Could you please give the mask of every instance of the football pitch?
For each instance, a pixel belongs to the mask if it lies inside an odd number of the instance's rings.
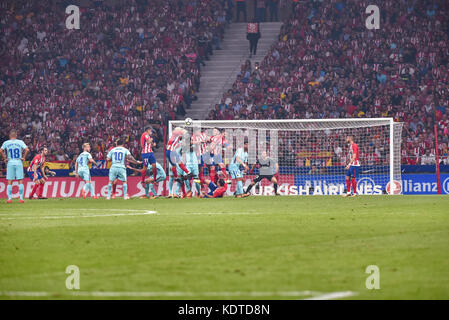
[[[334,196],[299,196],[293,197],[263,197],[208,199],[105,200],[59,199],[27,201],[23,204],[0,202],[0,299],[368,299],[449,299],[449,198],[445,196],[361,196],[353,199]],[[380,289],[367,289],[367,266],[377,265]],[[66,273],[66,268],[72,265],[79,269],[79,289],[69,290],[66,286],[67,279],[77,273]]]

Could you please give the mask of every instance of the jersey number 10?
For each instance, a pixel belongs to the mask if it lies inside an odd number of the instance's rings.
[[[118,161],[122,161],[123,159],[123,153],[119,152],[115,152],[117,153],[114,153],[115,160]]]

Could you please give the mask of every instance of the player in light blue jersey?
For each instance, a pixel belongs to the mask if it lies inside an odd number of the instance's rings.
[[[127,168],[134,171],[140,173],[144,173],[141,171],[145,170],[146,172],[146,177],[148,177],[144,180],[145,196],[142,196],[142,198],[150,198],[149,192],[151,191],[153,195],[150,199],[154,199],[158,197],[158,195],[154,187],[154,183],[159,183],[165,181],[166,177],[166,174],[164,169],[157,161],[155,164],[157,169],[156,174],[156,181],[154,181],[154,179],[152,175],[151,176],[152,171],[152,167],[145,167],[145,165],[143,169],[137,169],[130,166],[127,166]]]
[[[185,187],[183,183],[183,181],[186,177],[187,175],[179,165],[180,164],[174,163],[174,164],[176,168],[176,177],[173,171],[173,167],[172,162],[171,164],[169,160],[169,180],[168,185],[169,193],[168,198],[182,198],[185,194]],[[179,155],[179,158],[181,161],[182,147],[177,147],[179,148],[175,149],[175,153]],[[176,188],[174,194],[173,192],[173,188],[175,181],[176,183]],[[181,193],[182,190],[182,195]]]
[[[82,195],[84,199],[85,199],[90,190],[92,198],[96,199],[98,198],[95,193],[94,187],[93,187],[91,179],[90,172],[88,165],[90,163],[97,165],[93,159],[90,153],[91,148],[89,143],[85,143],[82,145],[83,151],[76,160],[75,165],[75,176],[80,178],[84,180],[85,184],[82,190]]]
[[[123,146],[123,139],[118,139],[116,143],[116,147],[110,150],[107,156],[107,160],[113,161],[109,170],[109,175],[108,194],[107,199],[110,200],[111,196],[113,180],[118,179],[123,182],[123,194],[125,200],[129,199],[127,192],[127,175],[126,171],[125,160],[138,165],[142,164],[142,162],[137,160],[131,155],[130,151]]]
[[[10,140],[5,141],[2,145],[0,151],[4,160],[7,165],[7,181],[8,179],[7,194],[8,198],[7,203],[12,203],[12,184],[14,180],[18,180],[19,184],[19,195],[20,199],[19,202],[23,204],[24,189],[23,180],[24,176],[23,167],[23,162],[26,158],[29,152],[28,148],[22,140],[17,139],[17,133],[15,130],[11,130],[10,135]]]
[[[175,177],[173,173],[172,164],[169,163],[169,176],[168,187],[169,193],[168,198],[181,198],[181,179]],[[181,177],[182,175],[183,170],[176,164],[175,163],[176,167],[177,177]],[[175,181],[176,183],[176,189],[174,193],[173,192],[173,188]]]
[[[201,186],[198,182],[199,176],[199,169],[198,165],[199,163],[196,148],[194,144],[191,144],[189,151],[185,155],[185,163],[187,168],[192,176],[193,180],[188,179],[184,180],[185,187],[187,192],[186,197],[191,198],[193,194],[193,184],[197,192],[196,196],[200,196],[201,192]]]
[[[235,194],[238,198],[242,197],[244,193],[243,188],[243,173],[239,166],[243,166],[245,173],[249,169],[247,165],[248,159],[248,141],[244,141],[244,146],[237,149],[228,168],[231,175],[232,179],[236,180],[236,190]]]

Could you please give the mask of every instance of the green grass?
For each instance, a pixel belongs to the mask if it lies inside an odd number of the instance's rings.
[[[45,292],[49,296],[37,297],[48,299],[87,299],[112,297],[74,296],[65,286],[67,265],[77,265],[80,269],[81,292],[162,292],[161,296],[140,298],[169,299],[237,298],[292,299],[307,298],[317,294],[298,296],[284,296],[269,292],[292,292],[308,290],[321,293],[351,291],[357,293],[348,299],[449,299],[449,196],[368,196],[348,199],[330,196],[266,197],[210,199],[102,200],[61,199],[28,201],[24,204],[0,204],[0,299],[36,298],[13,292]],[[380,290],[367,290],[364,284],[368,275],[364,272],[368,265],[377,265],[380,270]],[[204,292],[241,292],[236,296],[204,296]],[[163,296],[165,292],[187,292],[191,295]],[[112,214],[126,215],[103,217],[80,217],[88,215]],[[140,215],[127,215],[133,213],[141,214],[147,210],[153,210],[158,214]],[[266,296],[250,296],[256,292],[268,292]],[[113,210],[142,210],[138,211],[110,211]],[[139,298],[118,296],[113,298]]]

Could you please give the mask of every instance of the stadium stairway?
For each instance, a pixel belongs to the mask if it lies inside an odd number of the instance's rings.
[[[249,42],[246,38],[247,23],[232,23],[230,27],[226,30],[225,38],[221,44],[221,50],[215,50],[209,61],[205,61],[206,65],[201,71],[201,80],[200,90],[197,94],[198,100],[194,101],[191,106],[187,111],[186,117],[199,120],[207,118],[209,112],[221,99],[224,92],[231,88],[241,67],[245,60],[249,59]],[[261,35],[258,45],[257,54],[250,59],[253,67],[255,62],[260,62],[266,55],[269,49],[278,39],[279,34],[282,22],[268,22],[264,23],[260,23]]]

